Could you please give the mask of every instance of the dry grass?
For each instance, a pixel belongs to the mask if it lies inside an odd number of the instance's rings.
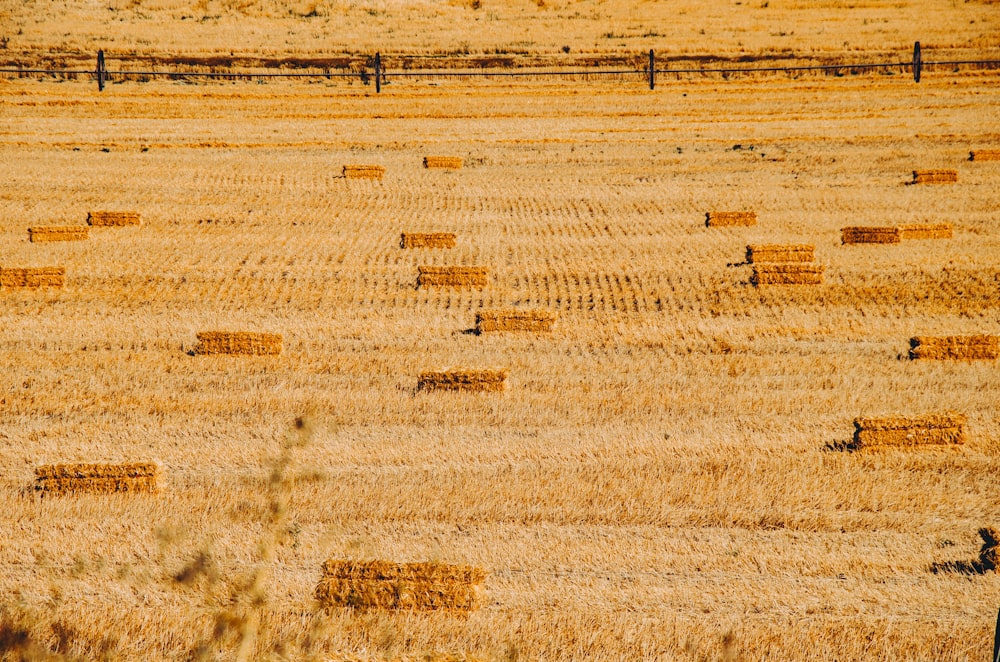
[[[425,168],[461,169],[463,166],[463,158],[455,156],[425,156],[423,160],[423,164]]]
[[[915,224],[899,225],[900,238],[903,240],[948,239],[953,238],[953,227],[951,223],[939,223],[935,224]]]
[[[453,233],[402,233],[400,242],[401,248],[454,248],[456,245],[457,234]]]
[[[753,211],[712,211],[706,213],[706,219],[705,223],[706,227],[757,226],[757,214]]]
[[[61,287],[64,285],[66,269],[61,266],[56,267],[0,267],[0,287],[7,288]]]
[[[974,150],[970,152],[969,160],[978,162],[991,161],[1000,161],[1000,150],[994,150],[988,149],[986,150]]]
[[[344,177],[350,179],[372,179],[381,180],[385,172],[385,167],[380,165],[344,165],[342,171]]]
[[[351,607],[357,609],[378,609],[420,611],[468,612],[479,608],[481,588],[487,574],[480,568],[464,565],[452,565],[434,562],[425,562],[400,564],[386,561],[359,561],[327,560],[323,565],[321,579],[316,589],[316,599],[325,607]]]
[[[963,336],[921,336],[910,338],[910,359],[957,360],[992,360],[1000,358],[1000,336],[988,335],[967,335]]]
[[[775,244],[760,244],[758,245],[747,245],[746,250],[746,262],[751,264],[760,263],[806,262],[813,262],[815,249],[814,245],[798,244],[787,245]]]
[[[975,660],[990,645],[996,616],[997,574],[931,573],[933,563],[979,561],[979,527],[997,526],[1000,430],[997,362],[907,361],[902,345],[912,334],[1000,334],[996,289],[1000,195],[988,163],[964,167],[962,184],[946,190],[896,185],[914,163],[950,165],[971,146],[996,143],[997,71],[952,73],[939,66],[916,87],[908,75],[660,77],[652,93],[638,80],[390,80],[380,96],[357,81],[121,82],[98,93],[93,81],[0,81],[0,114],[14,130],[0,135],[0,160],[14,164],[0,183],[0,230],[5,265],[60,264],[72,275],[61,290],[0,293],[0,341],[4,354],[0,530],[0,625],[23,633],[42,653],[80,659],[291,659],[417,659],[436,652],[497,660],[915,660]],[[707,43],[738,53],[737,42],[835,49],[908,33],[894,9],[771,2],[769,6],[640,4],[635,12],[672,12],[695,53]],[[319,608],[315,595],[321,564],[328,559],[442,560],[486,569],[485,600],[467,615]],[[38,498],[25,488],[44,459],[154,458],[164,467],[159,498]],[[951,411],[968,416],[963,446],[853,453],[830,452],[823,444],[847,438],[859,413]],[[738,283],[745,244],[811,243],[826,270],[821,287],[747,287]],[[85,244],[28,244],[23,229],[111,205],[144,210],[143,230]],[[837,247],[844,223],[951,223],[959,230],[948,243],[909,241],[888,250]],[[281,330],[283,357],[186,357],[201,329]],[[608,4],[558,5],[526,8],[538,23],[580,10],[567,24],[631,35],[608,44],[672,41],[644,33],[681,34],[674,23],[608,23]],[[505,393],[415,392],[421,369],[508,366]],[[551,310],[560,319],[552,333],[468,334],[478,310]],[[952,35],[931,24],[940,41],[972,39],[971,30],[996,33],[995,4],[907,4],[926,26],[945,11],[967,19]],[[108,18],[191,14],[184,6],[145,2],[81,20],[131,48],[158,48],[174,34],[150,34],[152,47],[124,37],[132,23]],[[413,288],[417,264],[490,265],[488,289]],[[281,479],[272,468],[294,413],[315,411],[315,440]],[[451,230],[463,238],[453,250],[416,253],[397,248],[403,230]],[[346,4],[332,22],[365,26],[357,40],[399,17],[370,3]],[[758,210],[762,227],[705,230],[699,214],[709,208]],[[228,5],[212,3],[190,23],[207,39],[231,24]],[[340,163],[381,162],[392,172],[382,183],[341,180]],[[484,0],[482,9],[453,8],[496,28],[514,8]],[[419,160],[430,153],[465,155],[464,170],[425,172]],[[34,4],[24,34],[37,36],[65,6]],[[788,15],[825,17],[829,33],[807,32],[783,23]],[[289,493],[283,504],[266,496],[276,483]]]
[[[755,286],[770,285],[817,285],[823,282],[824,267],[820,265],[787,263],[789,264],[754,264],[750,282]]]
[[[912,184],[927,184],[954,183],[958,181],[958,174],[956,170],[952,169],[933,169],[929,170],[914,170],[912,173]]]
[[[87,222],[90,226],[99,227],[114,227],[137,226],[141,225],[141,216],[138,212],[122,211],[90,211],[87,216]]]
[[[542,310],[484,310],[476,312],[475,325],[477,333],[512,331],[547,332],[552,330],[557,317],[554,312]]]
[[[431,371],[423,372],[419,375],[417,387],[418,391],[466,391],[479,392],[504,390],[509,371],[505,369],[463,369],[459,370]]]
[[[47,494],[60,495],[84,493],[105,494],[120,492],[159,493],[159,467],[152,463],[102,464],[79,464],[65,464],[43,465],[35,469],[35,490]]]
[[[853,443],[856,448],[882,447],[886,446],[953,445],[966,443],[966,416],[949,412],[948,414],[932,414],[913,417],[895,416],[854,419],[855,430]]]
[[[89,226],[36,226],[28,229],[29,239],[32,243],[50,242],[73,241],[86,240],[89,236]]]
[[[277,355],[282,353],[283,341],[281,334],[254,332],[232,331],[207,331],[197,333],[197,345],[194,350],[195,354],[204,355],[217,354],[240,355]]]
[[[898,227],[855,226],[842,228],[841,233],[841,240],[843,244],[860,244],[864,243],[887,244],[891,244],[900,243],[902,236],[902,230]]]
[[[429,287],[474,288],[480,289],[488,286],[488,268],[480,266],[418,266],[417,288]]]

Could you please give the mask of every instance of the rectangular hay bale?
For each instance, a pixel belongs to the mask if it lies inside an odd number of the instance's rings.
[[[508,331],[520,331],[547,332],[552,330],[557,315],[551,311],[537,310],[524,311],[520,310],[484,310],[476,313],[476,333]]]
[[[994,360],[1000,357],[1000,336],[986,335],[966,335],[962,336],[919,336],[911,338],[909,355],[911,359],[955,360]]]
[[[787,263],[788,264],[774,264],[754,265],[751,282],[754,286],[769,285],[814,285],[821,284],[824,267],[820,265]]]
[[[281,334],[253,332],[210,331],[197,333],[198,344],[194,350],[196,354],[203,355],[217,354],[238,355],[277,355],[282,353],[283,338]]]
[[[487,267],[473,266],[418,266],[418,287],[432,286],[437,287],[461,287],[482,288],[488,285],[488,271]]]
[[[400,245],[403,249],[412,248],[455,248],[457,237],[455,233],[402,233]]]
[[[959,175],[955,169],[928,169],[926,170],[916,170],[912,171],[912,184],[939,183],[956,183]]]
[[[900,231],[900,236],[902,240],[919,239],[941,239],[952,238],[953,234],[953,227],[951,223],[942,223],[938,224],[908,224],[898,226]]]
[[[29,237],[29,241],[33,243],[64,241],[76,241],[89,239],[89,226],[36,226],[28,229]]]
[[[9,288],[33,288],[46,286],[51,287],[63,287],[65,278],[65,267],[23,267],[19,268],[9,267],[2,267],[0,271],[0,287]]]
[[[409,563],[402,564],[378,560],[368,561],[326,560],[322,566],[322,574],[315,593],[316,599],[325,607],[350,607],[358,609],[375,609],[421,611],[435,610],[464,613],[477,609],[481,599],[481,585],[487,576],[483,569],[467,565],[452,565],[433,562]]]
[[[80,463],[76,464],[65,464],[43,465],[35,469],[35,489],[49,494],[63,494],[82,493],[105,494],[121,492],[155,493],[159,492],[159,467],[153,463],[103,464],[96,463]]]
[[[482,392],[489,391],[502,391],[505,387],[505,381],[508,375],[508,369],[479,369],[477,370],[463,370],[431,371],[420,373],[418,380],[417,390],[437,390]]]
[[[861,244],[865,243],[882,244],[895,244],[901,241],[902,233],[899,227],[855,226],[850,227],[841,228],[843,244]]]
[[[757,215],[755,211],[711,211],[706,213],[706,227],[757,226]]]
[[[117,211],[92,211],[88,213],[87,222],[90,226],[99,227],[114,227],[137,226],[141,225],[141,218],[139,212]]]
[[[435,168],[458,169],[463,168],[463,158],[455,156],[425,156],[423,160],[423,164],[425,168]]]
[[[378,165],[343,165],[343,175],[345,178],[368,179],[382,179],[385,171],[385,167]]]
[[[964,443],[966,439],[966,416],[958,414],[948,413],[926,415],[913,417],[893,416],[869,418],[859,418],[854,421],[855,429],[853,444],[855,448],[886,446],[955,445]]]
[[[969,160],[977,162],[990,161],[1000,161],[1000,150],[987,149],[985,150],[974,150],[970,152]]]
[[[746,250],[746,262],[752,264],[757,263],[812,262],[814,258],[814,246],[801,244],[790,245],[764,244],[762,245],[747,245]]]

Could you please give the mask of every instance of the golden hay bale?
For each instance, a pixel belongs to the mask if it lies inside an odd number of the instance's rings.
[[[479,311],[476,315],[476,329],[478,333],[502,331],[520,331],[547,332],[552,330],[557,315],[551,311],[537,310],[526,311],[516,310],[496,310],[494,311]]]
[[[910,342],[911,348],[909,353],[910,359],[963,360],[994,360],[1000,357],[1000,336],[982,335],[969,335],[965,336],[920,336],[911,338]]]
[[[482,369],[480,370],[453,370],[434,372],[424,372],[419,375],[417,389],[422,390],[477,391],[502,391],[505,387],[505,382],[509,371],[505,369]]]
[[[859,418],[855,420],[854,446],[860,448],[878,446],[952,445],[965,443],[966,437],[966,416],[958,414],[948,413],[912,417],[894,416],[871,418]]]
[[[814,246],[801,244],[791,245],[765,244],[761,245],[747,245],[746,250],[746,263],[787,262],[812,262],[814,258]]]
[[[328,560],[322,564],[322,575],[315,594],[318,601],[325,607],[351,607],[361,609],[376,609],[465,612],[479,608],[480,586],[487,575],[481,568],[465,565],[450,565],[432,562],[398,564],[387,561],[362,561]]]
[[[402,233],[400,244],[402,248],[454,248],[456,245],[456,233]]]
[[[197,333],[198,344],[194,350],[196,354],[204,355],[213,354],[246,355],[276,355],[281,353],[283,340],[281,334],[250,332],[211,331]]]
[[[0,269],[0,286],[7,288],[32,288],[45,286],[60,287],[64,286],[65,272],[65,267],[33,267],[17,268],[5,267]]]
[[[789,264],[776,264],[754,265],[751,282],[754,286],[769,285],[814,285],[821,284],[824,267],[820,265],[788,263]]]
[[[433,286],[438,287],[465,287],[482,288],[488,285],[488,271],[486,267],[473,266],[469,267],[463,266],[418,266],[417,287]]]
[[[970,152],[969,161],[1000,161],[1000,150],[975,150]]]
[[[941,223],[939,224],[916,224],[902,225],[898,226],[900,231],[900,236],[902,240],[917,239],[939,239],[952,238],[953,234],[953,228],[951,223]]]
[[[343,176],[347,178],[370,179],[382,179],[385,171],[385,167],[378,165],[343,165]]]
[[[45,465],[36,468],[35,489],[50,494],[89,493],[104,494],[118,492],[131,492],[154,493],[158,492],[159,467],[153,463],[130,463],[126,464],[67,464]]]
[[[71,241],[86,240],[89,235],[89,226],[40,226],[28,228],[29,240],[33,243],[63,241]]]
[[[425,168],[436,168],[459,169],[463,167],[463,161],[462,157],[448,156],[425,156],[423,160],[423,164]]]
[[[900,228],[894,227],[853,226],[842,228],[842,244],[849,244],[873,243],[877,244],[891,244],[900,243],[902,234]]]
[[[92,226],[99,227],[112,227],[139,226],[141,223],[140,213],[136,212],[108,211],[93,211],[88,213],[87,219],[87,223]]]
[[[952,169],[932,169],[928,170],[914,170],[912,173],[913,178],[911,183],[915,184],[932,183],[952,183],[957,182],[958,174],[956,170]]]
[[[706,227],[750,226],[755,226],[757,223],[757,215],[755,211],[712,211],[706,213]]]

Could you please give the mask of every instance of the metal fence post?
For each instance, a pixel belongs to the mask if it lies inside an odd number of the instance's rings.
[[[376,52],[374,60],[374,71],[376,91],[379,94],[381,90],[381,78],[382,74],[381,69],[381,62],[380,53]]]
[[[655,57],[654,50],[650,48],[649,55],[649,89],[654,91],[655,85]]]
[[[920,83],[922,65],[920,41],[916,41],[914,46],[912,66],[914,81]]]
[[[103,50],[102,49],[98,51],[97,57],[96,74],[99,91],[103,91],[106,77],[106,70]]]

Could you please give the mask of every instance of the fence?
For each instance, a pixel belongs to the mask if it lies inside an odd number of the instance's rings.
[[[196,78],[246,80],[275,78],[356,79],[367,85],[374,81],[376,92],[380,93],[383,85],[393,79],[422,78],[552,78],[633,77],[647,84],[650,90],[655,89],[658,77],[689,75],[723,75],[817,72],[838,75],[846,71],[854,74],[884,70],[909,71],[918,84],[926,67],[973,67],[981,69],[1000,68],[1000,59],[924,60],[919,40],[914,45],[911,59],[893,61],[859,62],[774,66],[681,67],[671,68],[667,59],[658,62],[654,49],[633,60],[644,60],[644,67],[606,69],[599,67],[548,69],[539,70],[534,67],[518,67],[512,58],[470,58],[471,67],[410,69],[405,67],[389,69],[380,53],[364,59],[362,65],[351,71],[331,71],[328,66],[323,72],[283,71],[207,71],[108,69],[103,50],[98,50],[95,70],[60,68],[0,68],[0,74],[20,76],[53,75],[69,77],[94,76],[100,91],[111,79],[145,79],[154,78],[181,79]],[[128,64],[130,58],[120,57],[117,61]],[[417,56],[396,56],[401,60]],[[629,58],[609,58],[619,62]],[[755,61],[751,56],[739,60]],[[141,62],[143,58],[131,58]]]

